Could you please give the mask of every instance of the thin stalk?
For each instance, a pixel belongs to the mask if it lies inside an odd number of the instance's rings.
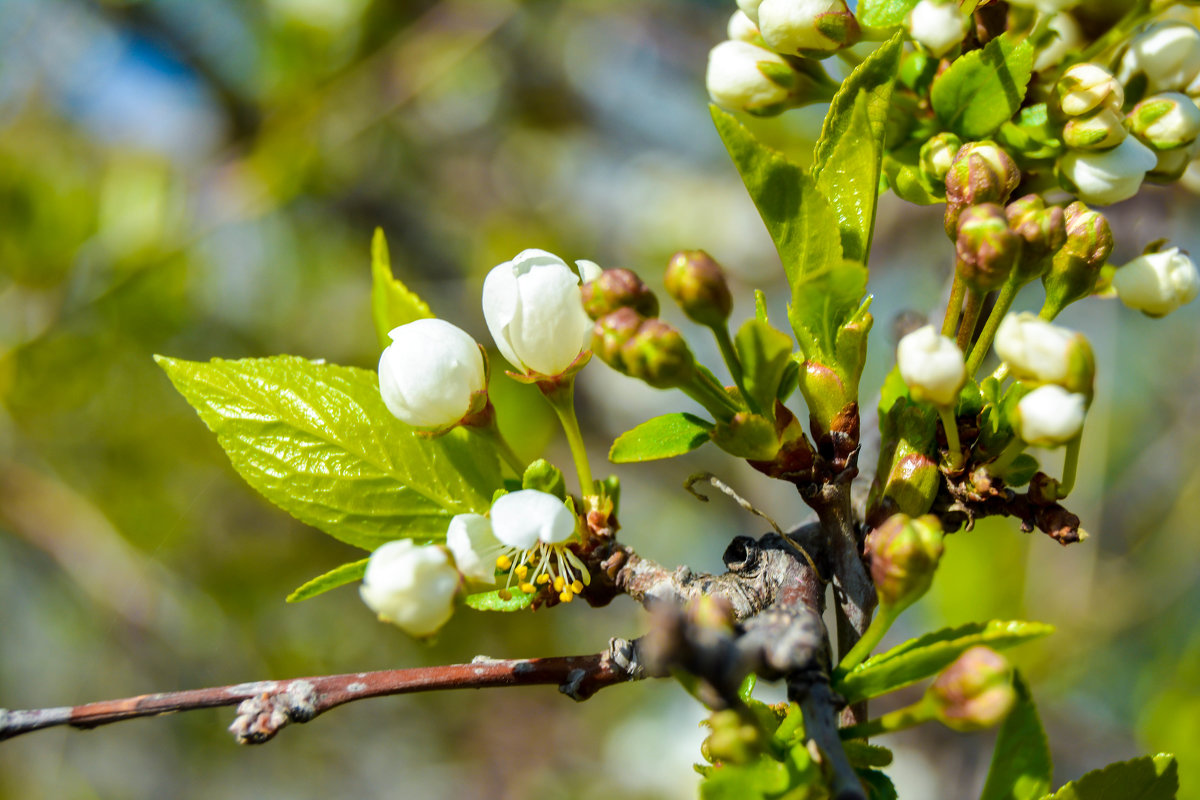
[[[992,377],[999,382],[1002,383],[1007,379],[1009,372],[1009,366],[1002,362],[997,369],[993,372]]]
[[[882,734],[900,731],[936,719],[936,710],[930,702],[923,699],[912,705],[863,723],[842,729],[839,732],[842,739],[863,739]]]
[[[743,398],[755,413],[760,413],[764,410],[756,408],[753,400],[746,391],[744,383],[744,371],[728,329],[727,325],[721,324],[710,327],[713,333],[723,358],[734,382]]]
[[[1074,486],[1078,469],[1079,457],[1081,447],[1082,433],[1067,443],[1063,471],[1063,476],[1056,494],[1060,499],[1066,498]]]
[[[858,641],[841,659],[835,671],[834,676],[835,681],[846,675],[865,660],[878,645],[883,637],[899,615],[900,609],[890,605],[880,605],[875,616],[863,635]]]
[[[1039,312],[1038,317],[1044,321],[1051,322],[1061,313],[1062,309],[1061,307],[1051,307],[1049,298],[1047,298]]]
[[[574,398],[574,375],[558,383],[552,390],[544,393],[558,417],[566,435],[568,445],[571,451],[581,489],[582,495],[586,497],[596,493],[584,442],[575,411]]]
[[[497,423],[494,418],[487,425],[478,427],[470,426],[468,430],[489,441],[496,447],[501,458],[514,472],[518,478],[522,477],[527,464],[521,460],[513,450],[501,432]]]
[[[949,455],[949,466],[953,469],[957,469],[963,464],[963,459],[960,440],[957,427],[957,423],[954,413],[953,407],[946,407],[938,406],[937,412],[945,430]]]
[[[988,472],[996,476],[1002,476],[1007,469],[1025,449],[1026,445],[1019,437],[1014,437],[995,460],[987,465]]]
[[[966,302],[962,320],[959,326],[957,336],[957,345],[962,352],[967,352],[980,316],[985,298],[984,294],[968,289],[966,296]]]
[[[722,421],[728,421],[741,410],[724,389],[709,378],[702,371],[697,370],[690,383],[678,387],[691,398],[702,405],[716,418]]]
[[[993,342],[999,326],[1011,307],[1019,289],[1015,281],[1010,280],[1002,287],[980,337],[973,347],[967,362],[967,375],[973,378],[987,355]]]
[[[957,329],[962,309],[962,305],[966,290],[965,284],[956,273],[953,283],[949,300],[947,306],[942,329],[942,336],[953,337]]]

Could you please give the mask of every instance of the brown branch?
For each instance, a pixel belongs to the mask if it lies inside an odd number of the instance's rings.
[[[259,682],[156,694],[63,707],[31,710],[0,710],[0,740],[51,727],[65,725],[85,729],[141,717],[238,704],[237,717],[230,729],[241,744],[265,743],[290,722],[306,722],[339,705],[368,698],[431,691],[556,684],[563,693],[580,702],[605,687],[642,677],[634,643],[615,638],[606,652],[594,655],[513,660],[498,660],[477,656],[471,663]]]

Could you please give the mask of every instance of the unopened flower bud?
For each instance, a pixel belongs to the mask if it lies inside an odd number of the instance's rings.
[[[921,0],[913,8],[907,19],[907,27],[912,39],[925,47],[936,57],[941,57],[963,41],[967,32],[967,21],[956,0]]]
[[[1112,231],[1107,219],[1102,213],[1089,209],[1083,202],[1074,202],[1065,209],[1066,242],[1053,257],[1051,268],[1042,278],[1046,293],[1047,305],[1056,314],[1071,303],[1089,295],[1093,291],[1100,270],[1111,253],[1114,245]]]
[[[1184,91],[1200,73],[1200,31],[1186,21],[1161,21],[1149,26],[1131,40],[1121,59],[1117,73],[1118,80],[1127,86],[1136,79],[1145,80],[1145,95],[1168,91]]]
[[[1020,181],[1020,172],[1015,163],[1005,151],[993,143],[984,141],[965,144],[956,155],[953,163],[945,178],[947,206],[945,216],[945,228],[948,236],[955,239],[959,217],[967,207],[982,203],[1005,203]]]
[[[1108,108],[1119,112],[1124,104],[1124,90],[1120,82],[1105,68],[1093,63],[1081,63],[1073,66],[1064,72],[1056,87],[1062,112],[1068,116],[1081,116],[1102,108]]]
[[[711,733],[705,740],[703,746],[707,758],[714,763],[735,764],[747,764],[754,760],[763,750],[765,744],[760,727],[744,717],[738,710],[726,709],[713,713],[707,723],[711,729]]]
[[[360,589],[361,598],[378,616],[380,620],[394,624],[416,638],[430,636],[443,626],[453,613],[453,598],[457,589],[459,577],[443,549],[432,545],[418,546],[409,538],[389,542],[376,549],[369,560]]]
[[[1171,183],[1180,179],[1193,161],[1200,143],[1200,138],[1190,145],[1172,150],[1156,151],[1157,162],[1154,168],[1147,173],[1146,179],[1159,183]]]
[[[440,319],[420,319],[393,329],[389,334],[392,342],[381,355],[378,368],[380,392],[386,406],[394,416],[411,426],[433,430],[444,429],[454,425],[467,415],[481,410],[486,402],[486,372],[482,353],[478,345],[470,335],[453,325]]]
[[[620,360],[627,375],[641,379],[654,388],[673,388],[687,384],[695,374],[694,358],[687,344],[678,330],[659,319],[644,320],[635,335],[627,341],[621,349]]]
[[[1033,67],[1034,72],[1041,72],[1061,63],[1068,54],[1079,49],[1084,42],[1083,32],[1074,16],[1068,13],[1057,13],[1052,16],[1048,24],[1053,37],[1038,50]]]
[[[763,116],[777,114],[788,109],[796,75],[786,61],[776,53],[745,41],[728,40],[718,44],[710,51],[706,74],[706,86],[713,101],[723,107]]]
[[[754,43],[761,35],[755,22],[739,9],[730,18],[727,24],[727,35],[730,40]]]
[[[939,334],[931,324],[908,334],[900,340],[897,350],[897,360],[899,371],[914,399],[941,407],[949,407],[954,405],[967,379],[964,356],[954,340]]]
[[[1124,119],[1120,111],[1107,106],[1099,109],[1086,116],[1072,117],[1064,126],[1062,138],[1067,147],[1078,150],[1105,150],[1117,146],[1129,135],[1124,123]]]
[[[965,652],[934,680],[926,696],[936,704],[938,719],[950,728],[959,731],[972,731],[993,726],[1005,718],[1016,701],[1016,694],[1012,682],[1012,669],[1006,659],[987,647],[975,646]]]
[[[590,346],[594,354],[610,366],[619,371],[625,371],[621,358],[621,349],[637,332],[645,318],[632,308],[622,307],[597,320],[593,330]]]
[[[971,290],[984,294],[998,288],[1004,284],[1021,255],[1022,240],[1008,225],[1004,209],[994,202],[968,207],[959,218],[956,242],[957,273]]]
[[[1034,314],[1026,312],[1021,314],[1009,313],[999,327],[995,340],[996,351],[1017,379],[1056,384],[1076,393],[1090,394],[1094,375],[1094,356],[1089,343],[1083,334],[1057,326],[1040,319]]]
[[[757,21],[764,40],[774,51],[791,55],[820,55],[841,49],[858,42],[860,30],[856,19],[843,0],[760,0],[757,11]]]
[[[724,325],[732,310],[732,297],[723,270],[705,251],[678,251],[669,261],[664,277],[664,284],[667,291],[680,306],[691,320],[709,327]]]
[[[1159,252],[1143,255],[1117,270],[1113,278],[1113,286],[1122,302],[1127,306],[1141,311],[1152,317],[1164,316],[1196,298],[1200,290],[1200,275],[1195,264],[1188,256],[1176,247]]]
[[[950,132],[943,132],[929,139],[922,145],[919,155],[919,166],[922,173],[930,182],[939,185],[943,185],[956,156],[962,145],[961,138]]]
[[[943,551],[943,531],[937,516],[927,515],[915,519],[903,514],[895,514],[868,535],[865,544],[870,561],[870,570],[881,604],[890,606],[898,611],[910,605],[926,593],[932,582],[934,573]]]
[[[1059,159],[1059,172],[1065,187],[1084,202],[1100,205],[1108,205],[1133,197],[1139,190],[1147,172],[1156,167],[1157,159],[1155,154],[1135,137],[1125,137],[1117,147],[1104,151],[1069,150]]]
[[[761,4],[762,0],[735,0],[740,11],[746,15],[757,26],[758,18],[758,9]]]
[[[1166,151],[1185,147],[1195,142],[1200,133],[1200,108],[1186,95],[1176,92],[1168,92],[1149,97],[1141,101],[1131,110],[1128,119],[1131,132],[1156,151]]]
[[[1087,400],[1083,394],[1071,392],[1055,384],[1045,384],[1026,394],[1016,405],[1012,427],[1021,440],[1032,446],[1052,447],[1068,443],[1078,436],[1085,420]]]
[[[603,271],[596,279],[582,286],[582,295],[585,311],[592,320],[596,320],[622,307],[629,307],[646,317],[658,316],[659,308],[657,297],[635,273],[627,269],[610,269]]]
[[[1022,256],[1014,267],[1014,278],[1019,285],[1023,285],[1045,273],[1050,267],[1052,255],[1064,245],[1066,239],[1064,210],[1058,206],[1046,207],[1043,198],[1036,194],[1029,194],[1006,206],[1005,213],[1010,227],[1023,241]]]

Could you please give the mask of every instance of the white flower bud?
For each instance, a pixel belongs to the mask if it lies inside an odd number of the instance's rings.
[[[390,412],[400,420],[415,427],[434,429],[452,426],[476,408],[486,387],[486,375],[482,352],[470,335],[450,323],[437,319],[420,319],[393,329],[388,335],[393,341],[382,353],[378,368],[381,396]]]
[[[454,558],[457,569],[467,578],[480,583],[495,584],[496,558],[504,552],[505,548],[494,536],[491,523],[486,517],[476,514],[463,514],[452,517],[447,531],[446,544]]]
[[[912,38],[925,47],[935,56],[940,57],[962,42],[967,32],[966,18],[960,10],[957,0],[921,0],[913,8],[907,19],[907,27]]]
[[[763,0],[736,0],[739,10],[743,13],[757,26],[758,21],[758,10]]]
[[[1064,383],[1070,376],[1073,349],[1080,334],[1054,325],[1038,318],[1035,314],[1026,312],[1018,314],[1010,313],[1005,317],[996,333],[995,346],[997,353],[1019,379],[1031,379],[1045,383]]]
[[[1038,51],[1034,64],[1034,72],[1039,72],[1059,64],[1071,52],[1079,49],[1083,42],[1083,33],[1074,16],[1068,13],[1059,13],[1052,16],[1048,24],[1050,31],[1056,35]]]
[[[792,68],[777,53],[744,41],[729,40],[720,43],[710,51],[706,74],[706,85],[712,101],[726,108],[757,113],[771,113],[785,107],[790,95],[789,89],[777,81],[779,75],[790,73]]]
[[[536,490],[526,489],[504,495],[497,499],[490,509],[493,534],[501,544],[521,551],[530,549],[539,543],[550,545],[564,543],[576,530],[576,518],[563,502],[554,495]]]
[[[1200,109],[1187,95],[1176,92],[1167,92],[1148,97],[1137,104],[1128,114],[1129,130],[1154,149],[1160,151],[1180,148],[1195,142],[1200,133]]]
[[[541,250],[525,250],[510,261],[493,268],[484,281],[482,303],[485,320],[501,354],[521,373],[554,376],[562,374],[574,363],[589,342],[593,323],[584,311],[579,285],[581,279],[557,256]]]
[[[803,51],[835,51],[858,39],[859,32],[857,23],[844,0],[762,0],[757,9],[757,23],[764,39],[771,48],[781,53],[797,54]]]
[[[1104,106],[1090,114],[1070,118],[1064,126],[1062,138],[1067,147],[1080,150],[1108,150],[1120,144],[1128,135],[1121,112],[1108,106]]]
[[[407,539],[385,543],[370,556],[360,591],[361,598],[382,620],[396,625],[415,637],[424,637],[434,634],[453,614],[453,598],[458,586],[458,573],[450,563],[445,551],[435,545],[420,546]]]
[[[1124,102],[1124,91],[1122,85],[1107,69],[1092,63],[1082,63],[1073,66],[1064,72],[1056,87],[1062,111],[1069,116],[1080,116],[1105,106],[1119,112]]]
[[[952,339],[940,335],[931,324],[904,336],[898,344],[897,358],[900,374],[916,400],[929,402],[940,407],[947,407],[955,404],[967,378],[963,353]]]
[[[1070,190],[1086,203],[1096,205],[1107,205],[1130,198],[1137,193],[1148,171],[1156,167],[1157,161],[1155,154],[1135,137],[1127,137],[1116,147],[1106,151],[1068,151],[1059,161],[1060,174]]]
[[[1122,84],[1127,84],[1140,74],[1146,77],[1146,94],[1154,94],[1166,91],[1184,91],[1200,73],[1200,32],[1190,23],[1179,21],[1162,21],[1149,26],[1141,33],[1132,39],[1121,59],[1117,75]]]
[[[1171,249],[1144,255],[1116,270],[1112,282],[1118,296],[1125,305],[1155,317],[1164,316],[1196,298],[1200,290],[1200,276],[1193,261],[1176,247]]]
[[[727,26],[727,35],[730,40],[753,43],[760,35],[759,29],[753,20],[748,17],[745,12],[738,10],[730,17]]]
[[[1017,434],[1026,443],[1035,446],[1050,447],[1067,443],[1080,434],[1086,414],[1086,398],[1081,394],[1072,393],[1055,384],[1045,384],[1028,393],[1018,403],[1015,424]]]

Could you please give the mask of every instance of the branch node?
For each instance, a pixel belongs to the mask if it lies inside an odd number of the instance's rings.
[[[237,716],[229,727],[239,744],[260,744],[268,741],[290,722],[304,723],[309,721],[317,715],[318,694],[315,686],[307,680],[295,680],[288,683],[285,689],[264,693],[244,700],[237,708]]]

